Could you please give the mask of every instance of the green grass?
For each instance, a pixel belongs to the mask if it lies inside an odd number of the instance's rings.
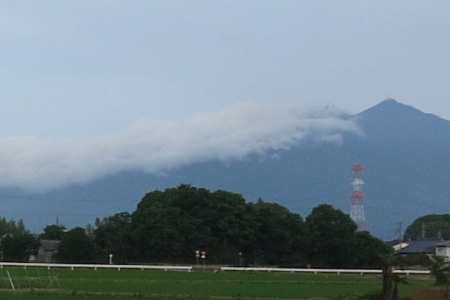
[[[357,296],[376,292],[381,290],[381,277],[372,275],[339,275],[241,272],[191,272],[124,270],[96,270],[77,269],[73,271],[66,269],[54,269],[50,270],[34,268],[25,269],[17,268],[0,269],[0,289],[10,288],[9,278],[6,271],[10,273],[16,288],[21,288],[22,292],[0,291],[0,299],[47,299],[51,300],[68,299],[84,299],[88,300],[105,299],[187,299],[191,300],[217,298],[248,299],[298,299],[327,298],[347,295]],[[410,277],[407,285],[403,285],[399,288],[403,295],[409,294],[412,290],[432,284],[429,278]]]

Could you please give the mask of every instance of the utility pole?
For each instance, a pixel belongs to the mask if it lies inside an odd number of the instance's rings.
[[[403,222],[399,222],[398,225],[398,242],[401,243],[403,242]]]

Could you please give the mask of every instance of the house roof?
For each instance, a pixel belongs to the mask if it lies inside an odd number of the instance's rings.
[[[450,240],[446,241],[442,241],[434,246],[438,247],[450,247]]]
[[[46,251],[56,251],[59,247],[60,241],[54,240],[41,240],[40,243],[42,249]]]
[[[443,242],[442,239],[438,239],[440,240],[422,240],[412,241],[409,245],[409,246],[400,250],[395,253],[399,254],[406,254],[427,253],[434,253],[436,245],[437,245]]]

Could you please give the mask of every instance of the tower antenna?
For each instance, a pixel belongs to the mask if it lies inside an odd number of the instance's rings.
[[[362,179],[362,173],[365,167],[361,164],[357,164],[352,167],[353,174],[353,178],[352,183],[353,190],[351,198],[352,201],[350,217],[356,223],[357,227],[357,231],[366,231],[365,217],[364,206],[364,200],[365,196],[363,190],[364,182]]]

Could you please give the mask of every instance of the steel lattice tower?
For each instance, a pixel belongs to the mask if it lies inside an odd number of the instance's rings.
[[[352,202],[350,217],[356,223],[357,227],[357,231],[366,231],[365,224],[364,199],[365,196],[363,190],[364,182],[362,179],[362,173],[364,169],[364,165],[358,164],[353,166],[352,170],[353,172],[353,178],[352,182],[353,190],[351,198]]]

